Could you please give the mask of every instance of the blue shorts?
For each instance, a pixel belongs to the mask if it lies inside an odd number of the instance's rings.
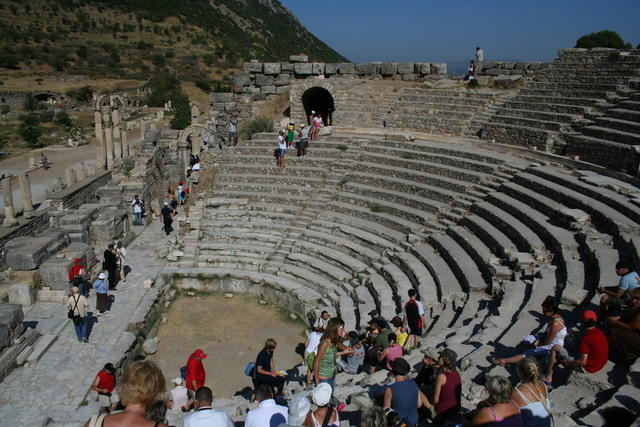
[[[279,147],[278,152],[278,156],[284,156],[286,152],[286,149],[280,149]]]
[[[529,357],[541,358],[545,358],[549,356],[551,352],[551,350],[546,348],[542,348],[538,347],[538,348],[531,349],[524,352],[524,356]]]

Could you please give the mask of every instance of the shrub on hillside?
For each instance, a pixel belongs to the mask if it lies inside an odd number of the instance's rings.
[[[67,90],[65,93],[68,97],[79,102],[83,102],[86,103],[91,101],[93,97],[93,89],[89,86],[83,86],[81,87]]]
[[[195,83],[196,86],[202,90],[207,93],[211,92],[212,88],[211,83],[209,80],[197,80]]]
[[[33,147],[37,146],[38,139],[42,134],[42,129],[39,125],[38,117],[33,114],[28,114],[23,116],[20,124],[18,128],[18,135],[24,139],[29,145]]]
[[[56,114],[55,113],[54,123],[64,127],[70,127],[73,125],[72,121],[70,117],[66,111],[61,111]]]
[[[596,32],[585,35],[579,38],[576,43],[576,48],[606,48],[627,49],[632,48],[630,44],[625,42],[615,31],[605,30]]]
[[[257,117],[247,121],[240,124],[239,135],[241,139],[245,140],[250,138],[253,134],[263,132],[273,132],[274,129],[272,120],[268,118],[264,117]]]
[[[26,98],[23,104],[23,106],[24,110],[29,111],[35,111],[42,108],[42,106],[40,103],[33,95],[29,94]]]
[[[183,129],[190,125],[191,121],[191,114],[189,101],[188,97],[181,92],[176,92],[171,99],[172,101],[172,107],[174,114],[174,116],[170,122],[171,129]]]

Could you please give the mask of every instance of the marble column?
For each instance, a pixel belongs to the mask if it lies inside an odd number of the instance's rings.
[[[106,159],[106,150],[104,136],[103,132],[102,115],[102,111],[96,111],[94,115],[97,144],[96,149],[97,158],[96,165],[97,170],[103,170],[107,168]]]
[[[23,216],[26,218],[31,218],[35,215],[33,207],[32,195],[31,191],[29,174],[24,174],[19,177],[19,183],[21,190],[22,195],[23,211]]]
[[[84,180],[87,176],[86,168],[84,162],[80,162],[76,164],[76,177],[78,182],[80,182]]]
[[[146,127],[146,122],[143,120],[141,120],[140,123],[140,138],[144,140]]]
[[[130,152],[130,148],[128,139],[128,135],[126,130],[121,130],[121,135],[120,139],[122,144],[122,156],[125,157],[129,156],[131,154]]]
[[[105,120],[104,128],[105,138],[106,156],[106,160],[107,170],[113,169],[114,165],[114,147],[112,135],[112,128],[109,115],[108,114],[104,116]]]
[[[8,226],[12,225],[16,223],[11,182],[11,178],[5,178],[2,182],[2,186],[4,205],[4,225]]]
[[[74,167],[70,167],[65,170],[65,183],[68,188],[76,183],[76,175]]]

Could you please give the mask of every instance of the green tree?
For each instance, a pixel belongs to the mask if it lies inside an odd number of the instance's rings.
[[[161,72],[154,75],[147,85],[147,86],[150,91],[146,98],[147,105],[154,107],[162,107],[164,103],[171,99],[176,92],[181,92],[179,78],[169,73]]]
[[[23,107],[26,111],[35,111],[41,108],[41,106],[39,102],[33,95],[29,94],[26,98],[24,102]]]
[[[174,116],[170,123],[171,129],[183,129],[190,125],[191,121],[190,105],[188,97],[181,92],[176,92],[172,98],[172,107],[174,111]]]
[[[54,123],[55,123],[66,128],[72,127],[73,123],[70,117],[66,111],[61,111],[56,114],[55,113]]]
[[[18,128],[18,132],[19,136],[23,138],[27,143],[33,147],[37,146],[38,139],[42,134],[42,129],[39,125],[38,118],[32,114],[28,114],[23,117],[21,122]]]
[[[625,43],[617,32],[609,30],[604,30],[602,31],[596,32],[585,35],[579,38],[576,43],[576,48],[604,48],[627,49],[631,48],[630,43]]]
[[[86,103],[91,101],[93,96],[93,89],[89,86],[83,86],[81,87],[67,90],[65,93],[68,97],[77,101]]]

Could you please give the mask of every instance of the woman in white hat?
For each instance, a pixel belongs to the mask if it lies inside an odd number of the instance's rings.
[[[98,311],[97,316],[101,315],[109,312],[108,295],[108,288],[107,277],[105,273],[100,273],[97,280],[94,282],[93,287],[96,291],[96,308]]]
[[[337,410],[329,406],[332,394],[332,387],[327,383],[321,383],[312,391],[312,398],[313,402],[318,408],[314,411],[308,414],[303,426],[316,427],[324,426],[331,427],[339,427],[340,425],[339,415]]]

